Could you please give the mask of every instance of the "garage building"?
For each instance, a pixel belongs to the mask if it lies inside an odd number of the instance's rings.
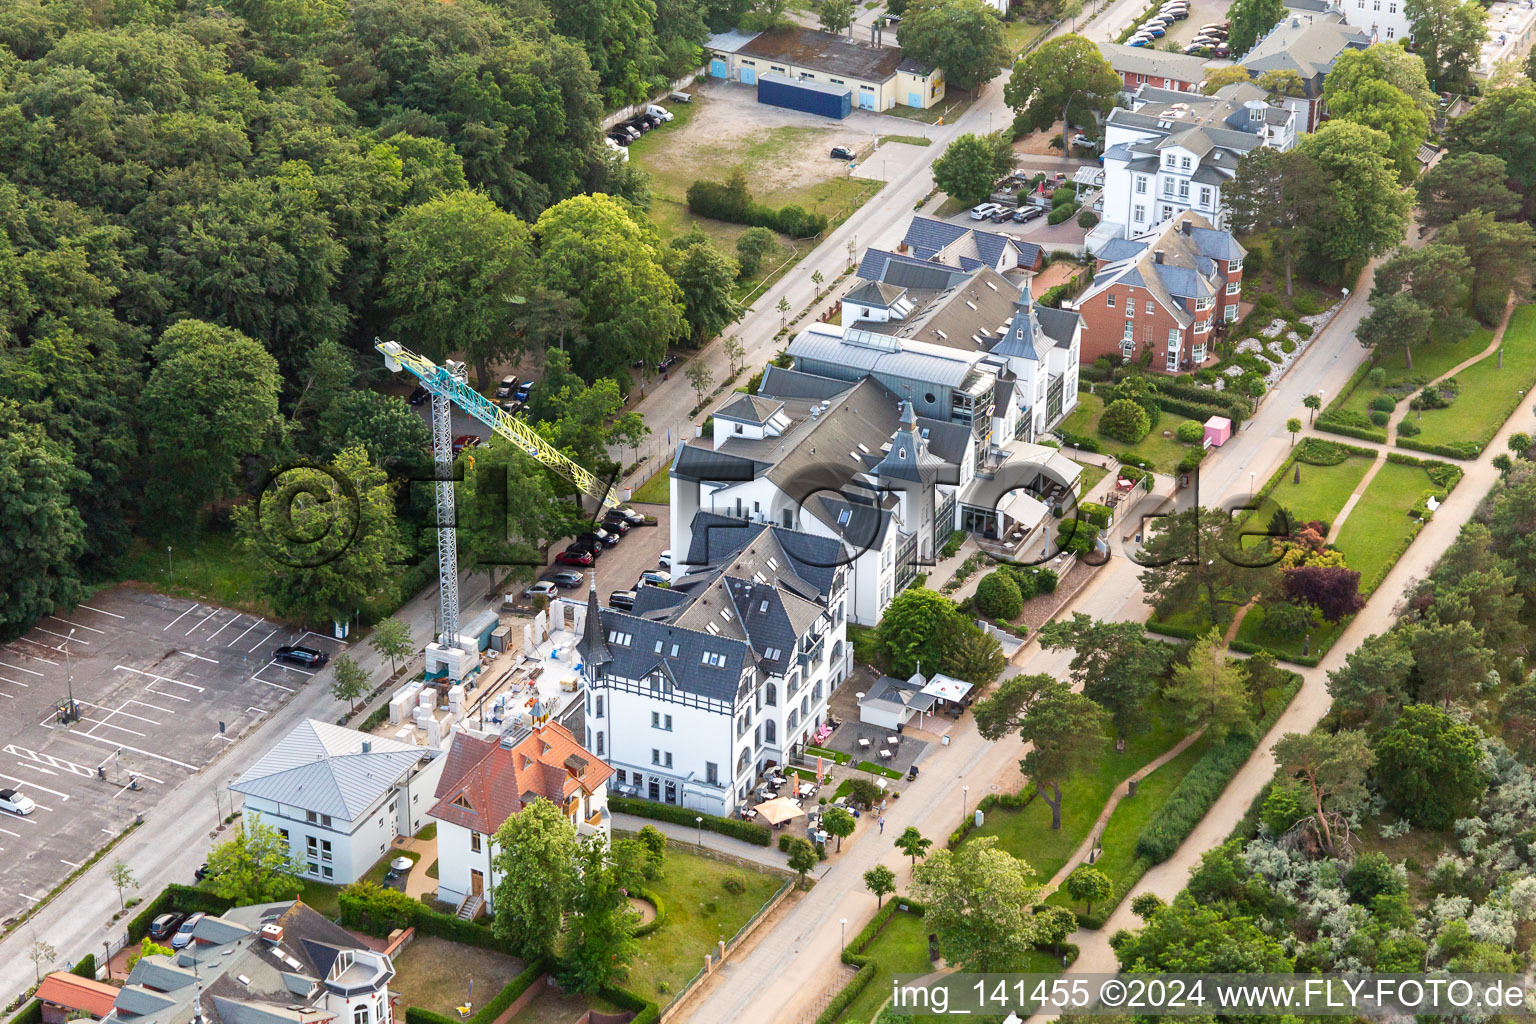
[[[711,77],[759,86],[759,101],[836,116],[827,100],[810,98],[846,90],[852,108],[883,112],[898,105],[927,109],[945,98],[943,71],[904,57],[899,47],[858,42],[843,36],[805,28],[785,27],[751,35],[740,32],[721,33],[708,40]],[[760,83],[769,75],[776,76],[765,95]],[[804,92],[787,87],[797,83],[807,86]]]

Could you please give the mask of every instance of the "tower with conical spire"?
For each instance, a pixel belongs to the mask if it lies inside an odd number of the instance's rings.
[[[601,618],[601,611],[594,572],[591,583],[583,627],[582,637],[578,644],[578,652],[582,659],[583,667],[588,679],[595,678],[600,668],[612,661],[612,655],[605,642]]]

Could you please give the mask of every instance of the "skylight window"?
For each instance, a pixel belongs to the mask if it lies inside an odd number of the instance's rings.
[[[726,662],[725,655],[717,652],[713,652],[706,650],[702,653],[701,664],[708,665],[714,667],[723,667]]]
[[[718,625],[713,622],[706,623],[706,631],[712,635],[718,635],[720,631]]]
[[[838,525],[843,526],[847,526],[851,518],[851,509],[845,508],[839,511],[838,518]]]
[[[770,602],[766,599],[760,602],[760,613],[767,613],[769,609]]]
[[[771,570],[776,571],[780,568],[775,558],[769,557],[767,560],[767,564]]]
[[[632,633],[614,630],[609,633],[608,638],[609,642],[619,646],[627,647],[630,646],[632,639]]]

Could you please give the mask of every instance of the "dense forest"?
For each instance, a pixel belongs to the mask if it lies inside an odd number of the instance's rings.
[[[548,368],[553,387],[531,409],[538,428],[583,457],[602,459],[630,362],[661,357],[667,344],[715,334],[714,318],[733,316],[734,261],[697,234],[663,244],[645,217],[647,182],[603,145],[602,113],[644,98],[697,67],[709,20],[741,16],[696,0],[229,0],[9,0],[0,6],[0,482],[0,636],[13,636],[41,614],[119,573],[135,538],[193,531],[246,495],[272,466],[298,460],[329,464],[348,451],[385,470],[424,457],[426,430],[403,401],[368,389],[383,377],[371,340],[393,336],[435,358],[461,353],[483,383],[492,366],[559,341],[570,360]],[[394,487],[394,505],[409,515],[410,495]]]

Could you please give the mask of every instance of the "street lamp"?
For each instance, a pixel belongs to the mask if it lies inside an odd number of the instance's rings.
[[[846,917],[840,918],[841,942],[841,948],[846,948],[846,927],[847,921]]]
[[[172,546],[168,545],[167,547],[168,565],[168,584],[173,583],[174,572],[173,571],[173,567]]]
[[[1256,471],[1250,471],[1250,501],[1253,499],[1255,492]]]
[[[67,683],[70,715],[74,716],[76,707],[72,691],[72,660],[68,644],[77,631],[72,627],[63,645],[66,656],[67,676]]]
[[[962,817],[962,823],[969,811],[968,800],[968,785],[962,785],[962,802],[963,806]]]
[[[696,843],[702,851],[702,824],[703,820],[702,816],[696,816],[696,826],[697,832],[696,839]]]

